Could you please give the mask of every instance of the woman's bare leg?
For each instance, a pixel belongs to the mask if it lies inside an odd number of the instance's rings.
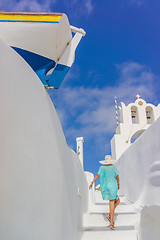
[[[115,200],[111,200],[109,201],[110,215],[110,223],[113,227],[114,225],[114,208],[115,210],[114,205]]]
[[[115,198],[114,207],[115,208],[119,205],[120,201],[120,198],[116,199]]]
[[[120,202],[120,198],[116,199],[114,201],[114,211],[115,209],[119,204]],[[110,211],[108,215],[107,216],[109,221],[110,219]]]

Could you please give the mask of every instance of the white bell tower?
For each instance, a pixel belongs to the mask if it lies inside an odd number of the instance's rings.
[[[121,103],[121,107],[118,107],[119,120],[115,135],[113,137],[111,141],[111,147],[112,155],[113,159],[118,159],[127,148],[132,144],[134,140],[142,134],[151,124],[155,122],[160,115],[160,103],[157,107],[149,103],[146,103],[145,100],[141,99],[139,94],[136,95],[137,99],[134,103],[130,103],[127,107],[122,101]]]

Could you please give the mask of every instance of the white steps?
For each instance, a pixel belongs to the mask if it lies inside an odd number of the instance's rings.
[[[83,223],[83,229],[84,231],[81,240],[101,240],[105,239],[118,240],[137,240],[138,227],[140,218],[140,209],[136,209],[134,205],[129,204],[123,197],[120,204],[117,208],[115,214],[115,225],[116,229],[114,230],[110,230],[109,226],[109,222],[106,217],[107,214],[109,210],[109,205],[102,200],[98,201],[93,210],[89,213],[84,214]]]

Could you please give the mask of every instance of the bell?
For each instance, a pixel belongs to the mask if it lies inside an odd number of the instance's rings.
[[[146,111],[146,118],[149,119],[151,118],[151,113],[148,111]]]
[[[131,111],[131,117],[134,118],[136,117],[136,112],[135,111]]]

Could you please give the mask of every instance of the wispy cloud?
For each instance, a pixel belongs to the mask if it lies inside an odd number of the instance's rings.
[[[92,0],[65,0],[64,3],[72,14],[72,15],[76,15],[77,17],[86,15],[86,13],[89,17],[90,13],[91,15],[94,9],[94,6]]]
[[[66,137],[74,140],[78,136],[83,136],[89,140],[86,141],[93,141],[93,145],[103,146],[107,143],[107,138],[112,136],[114,134],[116,126],[115,110],[114,105],[114,98],[116,95],[119,101],[123,101],[126,105],[136,100],[136,94],[139,93],[143,99],[153,102],[153,100],[158,103],[158,95],[156,92],[156,83],[160,78],[156,76],[151,72],[149,68],[145,66],[138,63],[132,62],[123,63],[115,66],[119,72],[119,77],[116,85],[112,87],[98,88],[72,87],[65,87],[64,89],[60,89],[56,92],[51,92],[51,97],[55,105],[62,123]]]
[[[6,0],[1,2],[0,1],[0,6],[1,10],[9,11],[13,11],[32,12],[30,11],[39,12],[47,12],[51,11],[51,5],[55,4],[56,2],[56,0],[44,0],[40,1],[36,0],[22,0],[18,1],[14,0]]]
[[[91,0],[86,0],[85,2],[84,0],[84,5],[89,15],[90,14],[91,14],[94,8]]]
[[[85,16],[87,17],[91,15],[94,9],[94,6],[92,0],[81,0],[83,1],[77,0],[61,0],[61,2],[60,2],[56,0],[5,0],[3,1],[4,0],[0,1],[0,9],[5,11],[20,12],[20,11],[25,12],[54,12],[56,8],[59,11],[66,12],[67,9],[73,16],[80,17]]]
[[[146,0],[130,0],[128,1],[129,5],[133,5],[137,7],[145,6],[146,4]]]

